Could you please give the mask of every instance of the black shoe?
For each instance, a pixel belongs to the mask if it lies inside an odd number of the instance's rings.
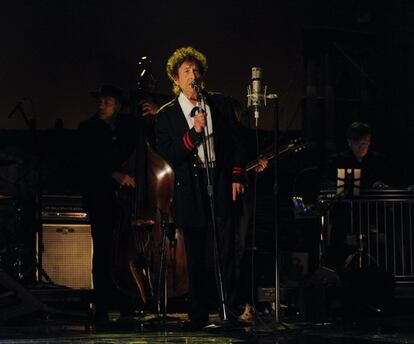
[[[184,331],[200,331],[204,329],[207,326],[208,322],[206,321],[186,321],[181,324],[181,330]]]

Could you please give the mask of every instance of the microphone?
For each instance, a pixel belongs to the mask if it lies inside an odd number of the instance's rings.
[[[22,98],[15,106],[11,111],[8,116],[7,119],[11,118],[18,109],[21,109],[21,107],[25,101],[25,98]]]
[[[259,109],[262,105],[262,98],[264,106],[266,106],[266,86],[262,88],[263,71],[261,67],[252,67],[252,85],[248,87],[247,95],[248,101],[248,107],[253,107],[254,111],[254,116],[257,128],[258,123],[259,113]]]
[[[196,106],[191,110],[190,117],[194,117],[196,113],[200,111],[200,108],[197,106]]]
[[[261,100],[260,98],[262,90],[262,81],[263,73],[262,68],[258,67],[253,67],[252,70],[252,97],[251,101],[253,107],[257,108],[261,106]]]
[[[199,80],[198,79],[194,79],[191,83],[192,88],[196,90],[198,93],[201,89],[201,84]]]
[[[202,111],[205,110],[206,106],[205,103],[205,97],[203,94],[203,84],[202,79],[198,78],[193,80],[192,79],[191,84],[192,88],[196,91],[197,95],[197,101],[199,104],[200,108]]]

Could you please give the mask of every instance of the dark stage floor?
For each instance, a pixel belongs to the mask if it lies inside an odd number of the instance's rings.
[[[110,321],[98,326],[92,324],[90,307],[91,291],[54,288],[33,288],[28,290],[31,296],[27,298],[21,293],[22,303],[12,304],[13,298],[6,296],[14,293],[3,293],[0,299],[0,343],[160,343],[250,343],[265,344],[269,343],[306,344],[383,343],[414,343],[414,286],[406,284],[395,289],[394,296],[386,308],[362,307],[360,302],[352,308],[347,308],[345,302],[339,304],[313,294],[309,309],[294,307],[294,303],[283,302],[288,300],[286,290],[282,288],[282,307],[280,312],[281,323],[275,323],[272,307],[273,303],[269,301],[255,304],[257,311],[255,321],[251,323],[233,322],[226,327],[221,323],[217,313],[210,314],[211,325],[198,332],[184,331],[181,325],[187,318],[182,301],[169,302],[170,311],[165,322],[153,313],[141,313],[136,316],[119,320],[119,312],[110,311]],[[21,311],[19,316],[11,316],[14,305]],[[40,301],[41,308],[35,308],[35,300]],[[355,294],[349,300],[355,300]]]
[[[183,331],[178,322],[187,318],[183,313],[170,314],[166,325],[157,321],[152,314],[117,322],[117,313],[110,313],[112,321],[98,327],[90,325],[87,315],[81,312],[71,311],[59,311],[54,313],[33,315],[17,322],[3,322],[0,326],[0,343],[172,343],[255,343],[259,344],[276,343],[301,343],[306,344],[327,343],[414,343],[414,316],[409,314],[388,316],[366,317],[358,321],[345,325],[339,323],[333,324],[307,323],[289,320],[276,324],[270,316],[263,316],[258,317],[255,324],[234,324],[230,326],[221,326],[216,315],[211,316],[212,324],[202,331],[192,332]]]

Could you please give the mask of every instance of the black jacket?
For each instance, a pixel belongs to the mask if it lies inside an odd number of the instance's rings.
[[[199,180],[199,169],[197,149],[202,140],[202,136],[194,131],[194,127],[190,130],[177,98],[163,107],[157,116],[155,125],[157,148],[158,152],[172,165],[175,175],[173,214],[176,223],[179,227],[204,226],[208,220],[206,210],[203,204],[201,186]],[[214,148],[216,157],[216,164],[214,185],[215,201],[215,207],[217,216],[223,217],[230,214],[233,206],[232,195],[232,182],[244,182],[245,151],[239,127],[236,121],[234,110],[228,97],[218,94],[207,94],[206,99],[211,111],[213,127]]]
[[[134,116],[127,114],[117,114],[113,129],[96,115],[81,123],[78,130],[80,138],[82,151],[81,156],[81,186],[86,208],[90,202],[114,199],[115,195],[114,192],[117,185],[112,176],[113,171],[122,171],[122,166],[133,153],[135,149],[137,137],[137,122]]]

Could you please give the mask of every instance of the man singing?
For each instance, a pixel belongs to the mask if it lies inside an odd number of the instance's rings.
[[[205,91],[203,82],[207,69],[207,61],[204,55],[192,47],[185,47],[176,50],[168,60],[166,68],[168,76],[173,84],[173,91],[177,97],[161,109],[155,122],[157,150],[173,167],[175,174],[175,188],[173,204],[173,214],[177,227],[183,228],[186,247],[190,285],[190,294],[191,302],[187,327],[191,329],[200,329],[208,323],[207,284],[206,256],[207,232],[213,221],[207,189],[207,180],[206,165],[210,161],[213,190],[214,210],[221,263],[224,289],[226,293],[231,293],[234,287],[234,227],[235,201],[243,191],[245,155],[240,134],[240,129],[237,123],[234,110],[230,99],[222,94],[213,94]],[[199,92],[205,98],[206,107],[200,109]],[[203,148],[203,135],[207,146],[205,151]]]

